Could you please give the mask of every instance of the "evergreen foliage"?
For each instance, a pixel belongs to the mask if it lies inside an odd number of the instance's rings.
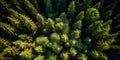
[[[111,57],[111,55],[109,51],[112,51],[117,54],[120,56],[120,43],[119,39],[117,39],[120,33],[119,31],[113,33],[112,30],[111,26],[114,21],[115,20],[119,20],[119,14],[112,18],[111,17],[113,13],[113,8],[118,1],[114,2],[116,3],[112,5],[109,5],[113,7],[107,7],[103,9],[102,9],[104,4],[104,0],[96,1],[98,0],[81,0],[83,1],[77,0],[9,0],[11,1],[5,0],[1,0],[0,3],[0,54],[0,60],[111,60],[111,58],[116,58],[116,56]],[[115,59],[120,60],[120,58]],[[116,26],[119,28],[119,25]]]

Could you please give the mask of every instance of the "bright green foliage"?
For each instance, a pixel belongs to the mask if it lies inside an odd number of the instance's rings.
[[[62,32],[64,34],[68,34],[69,32],[69,28],[70,30],[69,24],[64,24],[64,26]]]
[[[7,47],[5,46],[9,46],[10,45],[9,41],[5,40],[7,39],[1,38],[0,39],[0,47],[1,49]]]
[[[66,43],[66,42],[70,41],[67,39],[69,39],[67,34],[62,34],[61,37],[61,41]]]
[[[46,28],[47,27],[46,29],[53,31],[55,31],[55,25],[54,27],[55,22],[50,18],[48,18],[47,22],[46,26],[47,24]]]
[[[69,56],[69,53],[68,52],[65,52],[61,53],[60,57],[64,60],[68,60]]]
[[[14,47],[8,47],[6,48],[5,48],[3,52],[7,54],[10,54],[12,56],[13,55],[14,56],[19,53],[17,49]]]
[[[69,41],[70,45],[70,46],[75,47],[77,43],[77,40],[71,40]]]
[[[63,30],[64,26],[64,23],[62,22],[57,23],[55,25],[56,31],[58,31]]]
[[[81,53],[77,59],[80,60],[88,60],[86,55]]]
[[[52,43],[57,42],[59,43],[60,39],[60,35],[57,33],[53,33],[50,35],[50,39]]]
[[[80,38],[80,33],[82,32],[78,30],[74,30],[73,32],[72,30],[71,37],[72,39],[76,39]]]
[[[31,59],[33,55],[32,54],[32,50],[30,49],[25,49],[24,51],[20,53],[21,60],[22,59]]]
[[[43,47],[41,46],[37,46],[36,48],[35,46],[35,51],[38,53],[43,53]]]
[[[110,48],[109,44],[106,42],[98,42],[98,50],[106,50]]]
[[[22,45],[23,41],[19,40],[15,41],[14,40],[13,45],[14,45],[20,48],[24,48],[24,47],[23,43]]]
[[[15,41],[13,43],[14,47],[15,46],[22,49],[33,47],[34,47],[34,44],[23,41],[19,40]]]
[[[115,46],[112,44],[115,44],[117,40],[116,39],[119,33],[111,33],[111,25],[113,20],[108,18],[112,15],[112,10],[108,10],[108,11],[102,14],[100,10],[103,4],[103,0],[102,0],[96,3],[98,4],[92,3],[96,0],[82,0],[82,4],[80,0],[71,0],[73,1],[65,0],[13,0],[10,1],[6,0],[1,0],[0,3],[0,36],[0,60],[27,60],[107,60],[111,57],[105,53],[105,52],[114,48],[120,49],[119,45]],[[1,11],[6,10],[3,12]]]
[[[85,21],[88,22],[92,22],[100,18],[100,16],[99,11],[95,8],[91,8],[87,9],[85,16]]]
[[[32,37],[25,34],[21,34],[17,36],[20,37],[18,38],[24,41],[31,42],[32,42],[33,38]]]
[[[49,42],[48,37],[42,36],[36,38],[36,43],[37,45],[41,45],[45,47],[46,46],[47,46]]]
[[[45,57],[40,55],[38,56],[33,60],[45,60]]]
[[[6,33],[7,33],[12,36],[17,36],[17,35],[16,31],[14,27],[6,23],[4,23],[0,22],[0,29],[1,29]]]
[[[70,48],[70,55],[72,56],[76,56],[77,54],[77,50],[74,49],[76,48]]]
[[[38,24],[40,27],[43,27],[45,23],[44,17],[40,14],[37,14],[37,18]]]

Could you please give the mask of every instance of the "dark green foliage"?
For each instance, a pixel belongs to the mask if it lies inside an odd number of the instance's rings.
[[[90,9],[87,9],[85,16],[85,22],[92,22],[100,18],[99,11],[97,9],[93,8],[88,8]]]
[[[75,3],[76,2],[72,1],[69,6],[67,12],[68,18],[73,18],[74,14],[76,10],[75,9]]]
[[[0,3],[0,54],[0,60],[111,60],[111,58],[116,58],[114,55],[117,54],[120,55],[120,46],[119,42],[117,38],[118,38],[120,32],[116,30],[115,34],[114,32],[113,34],[113,30],[111,27],[113,21],[114,24],[114,20],[119,20],[119,14],[115,16],[117,17],[111,18],[111,17],[114,11],[113,8],[118,3],[111,4],[111,9],[109,6],[103,9],[102,9],[104,4],[104,0],[97,1],[97,0],[46,0],[9,0],[11,1],[5,0],[1,0]],[[116,25],[115,29],[119,29],[119,25]],[[112,50],[113,51],[112,53],[116,53],[114,54],[110,54]],[[120,58],[115,59],[119,60]],[[112,57],[110,56],[112,55],[114,56]]]

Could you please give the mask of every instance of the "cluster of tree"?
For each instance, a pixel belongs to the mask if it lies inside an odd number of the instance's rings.
[[[120,13],[116,14],[113,18],[112,13],[113,13],[116,6],[120,1],[111,1],[114,3],[110,5],[106,5],[104,0],[97,1],[97,0],[46,0],[1,0],[0,3],[0,54],[0,60],[10,60],[8,59],[15,60],[107,60],[114,59],[119,60],[120,58],[120,42],[118,38],[119,38],[120,32],[119,30],[114,30],[112,26],[115,20],[116,22],[115,29],[119,29],[120,27],[120,20],[119,22]]]

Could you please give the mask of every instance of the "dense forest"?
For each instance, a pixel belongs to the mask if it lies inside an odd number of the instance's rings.
[[[0,60],[120,60],[120,0],[0,0]]]

